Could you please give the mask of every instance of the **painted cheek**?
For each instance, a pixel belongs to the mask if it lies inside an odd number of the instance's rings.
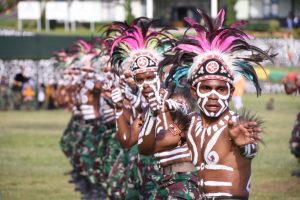
[[[206,103],[204,102],[204,98],[198,98],[198,102],[197,100],[198,104],[198,107],[203,111],[204,111]],[[203,103],[204,103],[204,104],[203,105]]]

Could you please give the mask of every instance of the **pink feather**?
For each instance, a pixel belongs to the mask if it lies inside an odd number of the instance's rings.
[[[201,46],[203,50],[211,50],[211,45],[210,43],[205,36],[201,35],[197,36],[189,36],[188,38],[190,39],[197,40]]]
[[[184,17],[184,20],[189,24],[191,25],[189,26],[194,26],[195,24],[199,24],[193,19],[188,17]]]
[[[177,45],[177,47],[174,47],[180,49],[184,51],[191,52],[195,53],[200,54],[204,52],[202,48],[192,45],[188,44],[181,44]]]
[[[234,22],[228,27],[233,28],[237,28],[244,25],[248,23],[248,21],[244,20],[240,20],[235,22]]]
[[[91,50],[92,46],[85,41],[81,39],[79,40],[79,44],[81,44],[86,51],[89,52]]]
[[[225,52],[230,50],[235,46],[232,46],[232,43],[237,40],[238,40],[242,39],[234,36],[230,36],[228,37],[221,43],[214,47],[215,48],[222,52]]]
[[[218,25],[215,27],[221,28],[223,26],[225,17],[225,11],[226,10],[222,9],[218,12],[216,19],[215,23],[216,22],[218,22]]]

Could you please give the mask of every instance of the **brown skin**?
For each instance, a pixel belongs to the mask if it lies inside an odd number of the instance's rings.
[[[95,83],[95,87],[94,87],[93,91],[88,91],[86,95],[87,95],[88,99],[87,105],[93,105],[96,117],[97,118],[101,117],[100,116],[99,110],[100,108],[100,104],[99,104],[101,89],[102,85],[99,81]]]
[[[136,89],[137,86],[133,77],[131,71],[128,70],[124,72],[124,80],[119,80],[122,82],[126,82],[132,89]]]
[[[96,118],[99,118],[100,116],[99,110],[100,108],[99,99],[100,101],[100,95],[102,87],[102,83],[99,81],[95,81],[94,84],[95,84],[93,90],[88,90],[85,95],[88,97],[88,102],[85,104],[90,105],[92,105],[94,109],[94,111]],[[87,79],[87,77],[83,77],[83,79],[80,85],[77,85],[76,90],[77,92],[74,93],[79,94],[81,89],[83,88]],[[78,99],[76,99],[77,104],[76,104],[80,109],[80,105],[83,103],[81,101],[80,103],[80,98]],[[88,69],[82,69],[85,70],[83,71],[90,72],[90,70]]]
[[[155,130],[153,129],[149,135],[143,137],[143,142],[139,146],[139,152],[144,155],[153,155],[154,153],[163,151],[171,149],[177,146],[179,141],[184,137],[184,132],[181,136],[179,135],[174,136],[172,132],[169,131],[169,129],[165,130],[161,130],[155,137]],[[231,128],[231,135],[232,139],[235,139],[236,143],[240,145],[240,146],[254,142],[254,139],[249,136],[255,137],[255,139],[259,139],[259,135],[251,135],[249,132],[255,133],[261,131],[260,128],[256,128],[257,124],[256,122],[249,122],[242,125],[237,126],[230,120],[229,124]],[[216,103],[217,99],[215,95],[212,96],[213,101],[208,104],[207,109],[209,111],[217,112],[220,108],[220,104]],[[157,117],[162,118],[162,114],[164,111],[169,125],[172,121],[169,110],[164,106],[165,109],[157,113]],[[144,84],[143,94],[147,99],[149,93],[153,92],[152,88]],[[227,93],[227,85],[222,85],[217,88],[213,88],[219,92],[223,92],[223,95]],[[204,119],[208,122],[215,119],[207,118]],[[192,90],[192,94],[196,95],[194,87]],[[234,89],[231,89],[231,94],[233,93]],[[208,89],[210,88],[205,88]]]
[[[67,87],[63,85],[60,85],[57,90],[57,100],[58,106],[66,108],[68,108],[71,103],[71,97],[69,92],[68,94]]]
[[[254,143],[255,141],[260,139],[259,132],[261,132],[261,128],[257,127],[257,123],[254,121],[237,124],[232,121],[229,121],[229,126],[231,131],[230,135],[232,139],[235,139],[235,143],[239,146],[245,145],[250,143]],[[204,93],[209,92],[214,89],[220,94],[225,95],[229,92],[225,81],[217,80],[204,80],[201,84],[200,91]],[[212,93],[209,97],[205,107],[208,112],[212,112],[217,113],[221,107],[218,102],[218,96]],[[217,121],[222,116],[215,118],[209,117],[200,111],[203,125],[205,127],[209,126]],[[191,93],[194,98],[197,99],[196,88],[191,86]],[[229,102],[231,98],[234,91],[234,87],[230,87],[230,93]],[[227,107],[226,113],[229,109]]]
[[[232,182],[232,187],[224,186],[208,186],[200,187],[200,190],[205,193],[215,193],[220,192],[229,193],[236,196],[248,197],[249,193],[245,189],[251,174],[251,160],[245,158],[241,155],[239,147],[246,144],[253,143],[260,138],[258,134],[261,131],[256,122],[246,122],[234,123],[231,119],[226,127],[223,131],[211,151],[215,151],[219,156],[219,160],[217,164],[227,166],[233,168],[233,171],[204,169],[205,170],[199,170],[198,175],[200,180],[207,181],[213,181]],[[228,89],[226,85],[226,82],[218,80],[206,80],[201,82],[200,92],[208,92],[214,89],[219,93],[224,95],[228,93]],[[197,146],[198,158],[198,165],[201,163],[206,163],[203,156],[208,143],[214,134],[209,135],[205,135],[205,138],[202,149],[200,146],[201,141],[200,138],[195,136],[195,129],[196,123],[192,124],[192,135]],[[219,117],[209,117],[200,111],[203,125],[204,128],[217,124],[219,120],[229,113],[229,108]],[[212,94],[208,97],[208,101],[205,107],[209,112],[216,112],[221,108],[217,101],[218,97],[214,94]],[[194,98],[198,98],[196,94],[195,88],[190,88]],[[187,141],[190,149],[193,149],[191,142],[187,137]],[[234,90],[232,87],[230,90],[230,99]],[[194,157],[193,153],[192,157]]]
[[[70,101],[71,105],[69,105],[69,106],[71,110],[73,106],[78,106],[80,105],[80,101],[79,103],[77,98],[76,97],[76,93],[77,95],[80,91],[81,84],[72,85],[71,82],[69,86],[68,84],[66,87],[66,89],[69,94],[71,99]],[[79,69],[70,69],[70,74],[74,80],[75,76],[79,76],[80,74],[80,73]]]
[[[173,133],[168,130],[163,129],[159,133],[155,134],[156,132],[155,127],[154,125],[149,135],[144,135],[143,137],[143,141],[142,143],[138,145],[139,153],[143,154],[144,155],[153,155],[154,153],[172,149],[178,146],[178,142],[182,139],[180,135],[175,135],[174,137]],[[155,114],[158,118],[162,119],[159,121],[161,121],[159,125],[163,126],[163,113],[165,113],[166,119],[169,125],[170,124],[172,123],[172,119],[169,111],[166,105],[165,105],[163,110],[158,110]],[[140,74],[135,77],[135,79],[138,84],[142,84],[145,80],[148,81],[154,80],[156,76],[154,72],[148,72],[144,74]],[[150,93],[154,93],[153,88],[146,84],[144,84],[142,93],[146,100],[149,102]],[[162,89],[160,90],[161,96],[164,96],[165,91]],[[145,116],[145,111],[144,114]]]
[[[121,145],[123,149],[129,149],[138,142],[138,135],[142,122],[141,123],[142,118],[140,116],[133,121],[131,125],[130,122],[130,117],[133,117],[132,109],[133,109],[130,103],[125,97],[125,94],[124,97],[123,101],[118,102],[115,106],[116,111],[119,112],[123,110],[122,114],[116,121],[118,129],[117,130],[117,138]],[[130,71],[126,71],[128,72],[124,72],[124,80],[120,80],[120,85],[126,83],[131,87],[135,89],[136,85],[131,75]],[[138,114],[141,115],[142,113]]]
[[[53,85],[49,85],[50,89],[50,95],[51,97],[54,101],[54,105],[57,106],[58,106],[57,100],[58,98],[57,86],[56,88],[57,85],[55,84],[51,84]]]
[[[141,119],[139,118],[135,119],[131,125],[130,122],[130,118],[132,114],[132,110],[131,109],[127,109],[125,105],[131,106],[130,105],[130,103],[126,100],[124,100],[123,103],[124,106],[120,107],[122,108],[117,108],[117,106],[116,105],[116,110],[119,111],[123,109],[123,113],[116,121],[118,129],[117,132],[117,138],[121,145],[124,149],[130,149],[133,145],[137,143],[138,137],[138,131],[140,127],[140,125],[139,124]],[[134,133],[136,134],[131,134]]]
[[[65,85],[59,85],[57,91],[57,102],[59,107],[68,108],[66,109],[71,110],[72,108],[72,96],[70,90],[69,92],[69,87],[71,86]],[[64,76],[67,75],[72,76],[73,70],[69,69],[66,69],[64,72]]]
[[[156,130],[155,131],[154,127],[149,135],[143,137],[143,142],[138,146],[139,150],[140,153],[144,155],[152,155],[157,152],[160,152],[172,149],[178,146],[178,142],[182,139],[180,135],[173,135],[173,133],[169,131],[169,129],[165,130],[165,129],[161,130],[158,134],[155,134]],[[163,110],[159,110],[156,114],[157,114],[157,118],[161,119],[160,125],[163,126],[163,113],[165,113],[166,119],[169,125],[170,124],[172,123],[172,119],[169,111],[166,105],[165,105]],[[154,91],[153,90],[152,88],[147,85],[144,85],[143,94],[143,96],[147,99],[145,100],[149,100],[149,94]],[[161,93],[163,97],[164,90],[161,89]]]
[[[138,117],[134,120],[132,124],[129,124],[129,116],[126,117],[126,113],[129,113],[124,108],[126,104],[126,100],[121,103],[117,103],[116,107],[117,111],[119,111],[123,108],[123,113],[119,118],[117,121],[118,131],[118,137],[120,144],[121,142],[122,147],[128,149],[137,143],[140,130],[141,129],[144,122],[143,120],[145,116],[147,109],[143,110],[141,109],[137,109],[137,111],[139,111]],[[156,77],[155,76],[154,72],[147,72],[138,74],[134,77],[134,81],[139,84],[141,84],[145,81],[149,81]],[[132,78],[129,73],[127,74],[125,73],[126,82],[132,86],[130,87],[136,87],[134,83]]]

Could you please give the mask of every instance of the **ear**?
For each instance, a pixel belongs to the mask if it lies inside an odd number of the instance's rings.
[[[230,101],[235,90],[235,87],[233,85],[229,85],[231,86],[230,89],[230,94],[229,99]]]
[[[195,99],[197,99],[197,92],[195,87],[193,86],[190,87],[191,96]]]

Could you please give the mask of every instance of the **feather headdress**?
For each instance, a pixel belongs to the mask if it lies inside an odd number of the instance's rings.
[[[117,72],[120,67],[124,70],[129,69],[135,74],[141,73],[149,71],[157,71],[159,62],[163,59],[163,56],[165,52],[173,47],[175,42],[175,38],[165,29],[158,31],[154,31],[150,26],[156,21],[143,17],[135,19],[130,26],[124,30],[121,36],[117,38],[113,41],[111,51],[111,61],[113,68],[117,68]]]
[[[237,28],[240,26],[245,24],[245,21],[238,21],[227,27],[223,27],[225,14],[224,9],[221,9],[218,14],[215,20],[211,19],[208,15],[201,10],[197,10],[200,14],[205,23],[204,27],[190,18],[186,17],[185,20],[191,27],[190,28],[195,30],[196,35],[188,35],[186,31],[183,40],[177,42],[176,47],[173,49],[175,54],[168,57],[163,62],[163,64],[174,64],[167,79],[168,82],[175,80],[177,82],[183,77],[187,78],[191,85],[196,85],[199,81],[209,79],[217,79],[226,81],[232,84],[234,79],[233,74],[237,72],[241,74],[254,83],[258,95],[261,95],[261,90],[256,73],[253,67],[253,63],[263,68],[261,62],[268,59],[272,61],[273,56],[257,47],[253,46],[248,43],[249,36]]]

